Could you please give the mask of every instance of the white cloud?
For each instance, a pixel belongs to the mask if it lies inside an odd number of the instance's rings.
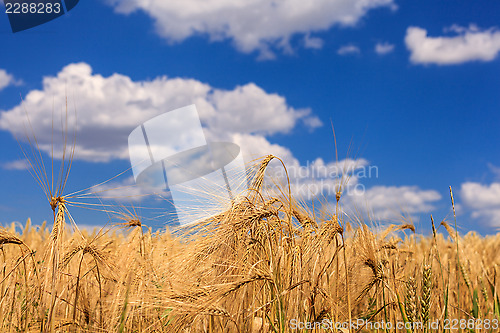
[[[500,227],[500,183],[496,182],[489,185],[485,185],[473,182],[466,182],[461,185],[460,196],[465,206],[472,211],[471,216],[474,218],[479,218],[485,221],[490,225],[496,227]]]
[[[3,69],[0,69],[0,91],[7,87],[7,86],[14,85],[18,85],[22,84],[22,81],[18,80],[15,79],[14,76],[8,73]]]
[[[164,196],[168,196],[170,194],[165,191],[162,192],[158,190],[155,191],[136,185],[133,177],[129,177],[122,180],[112,180],[89,188],[89,190],[79,197],[77,197],[75,201],[83,203],[88,202],[93,202],[99,199],[98,203],[102,199],[106,201],[126,202],[130,203],[139,202],[145,197],[150,198],[154,197],[157,198],[157,194]]]
[[[368,210],[370,217],[379,220],[386,220],[390,219],[395,220],[400,219],[403,213],[411,214],[427,213],[435,209],[433,203],[441,199],[441,195],[436,190],[423,190],[416,186],[375,186],[367,189],[363,192],[362,186],[357,191],[353,191],[347,195],[345,205],[346,209],[364,214]]]
[[[231,137],[231,141],[239,145],[244,152],[246,156],[246,161],[251,161],[262,157],[271,154],[277,156],[284,160],[287,165],[298,165],[298,162],[293,155],[291,151],[287,148],[277,144],[273,144],[268,141],[265,137],[258,135],[247,134],[239,133],[234,133]]]
[[[27,170],[29,169],[29,165],[27,161],[24,159],[20,160],[18,160],[7,162],[1,164],[1,167],[6,170]]]
[[[289,107],[286,103],[285,98],[276,94],[269,94],[255,84],[251,83],[244,86],[238,86],[233,91],[218,90],[214,89],[210,98],[213,105],[216,110],[214,117],[206,118],[208,127],[214,130],[220,130],[241,133],[251,133],[272,134],[278,132],[287,133],[293,128],[299,119],[309,119],[310,109],[304,109],[296,110]],[[308,123],[315,127],[320,124],[314,122],[320,120],[316,117],[312,117]]]
[[[500,207],[500,183],[493,183],[489,185],[483,185],[478,183],[470,182],[466,182],[461,185],[461,196],[467,206],[474,209],[487,209],[493,207]]]
[[[350,44],[349,45],[345,45],[340,47],[337,52],[340,55],[359,54],[360,54],[360,48],[354,45]]]
[[[500,228],[500,208],[492,208],[487,210],[481,211],[474,211],[471,216],[474,218],[478,218],[483,219],[488,222],[489,225],[493,227]]]
[[[458,64],[470,61],[491,61],[495,59],[500,51],[500,31],[496,28],[492,28],[485,30],[481,30],[476,26],[472,25],[467,28],[461,27],[455,25],[446,30],[456,33],[456,36],[450,37],[429,37],[426,30],[418,27],[409,27],[406,33],[405,42],[407,47],[411,53],[410,61],[417,64],[432,64],[445,65]]]
[[[390,53],[394,50],[395,47],[396,46],[387,42],[383,42],[385,43],[377,43],[375,46],[375,52],[380,55],[384,55]]]
[[[307,48],[316,49],[320,49],[323,47],[324,43],[324,42],[321,38],[315,37],[310,37],[310,35],[308,34],[304,36],[304,47]]]
[[[117,13],[128,14],[138,11],[143,11],[154,19],[157,33],[170,42],[180,42],[194,35],[207,35],[211,41],[218,41],[228,39],[232,40],[238,50],[246,53],[258,50],[263,58],[271,58],[273,54],[272,48],[288,49],[290,37],[297,34],[307,34],[311,32],[324,31],[335,25],[344,26],[354,26],[369,10],[380,7],[388,7],[395,10],[394,0],[317,0],[313,2],[294,0],[271,1],[267,0],[241,0],[237,1],[227,0],[172,0],[168,1],[152,0],[108,0]]]
[[[500,167],[498,167],[492,164],[493,163],[487,163],[488,167],[493,174],[495,178],[500,180]]]
[[[20,139],[25,138],[24,127],[26,119],[23,107],[27,110],[41,149],[48,153],[52,150],[53,102],[63,104],[68,94],[70,124],[74,123],[74,114],[73,109],[77,109],[77,122],[76,159],[105,162],[115,159],[128,159],[127,138],[131,131],[137,126],[159,114],[190,104],[196,104],[208,138],[213,139],[230,139],[237,135],[267,142],[266,136],[278,133],[288,133],[301,121],[310,128],[321,126],[321,121],[311,114],[311,109],[296,109],[286,104],[285,98],[277,94],[269,93],[252,83],[236,87],[232,90],[218,89],[194,79],[160,77],[146,81],[133,81],[128,76],[117,74],[106,77],[92,73],[91,67],[84,63],[66,65],[55,77],[44,77],[42,90],[33,90],[26,95],[24,103],[0,114],[0,128],[9,131]],[[64,105],[55,108],[56,112],[64,110]],[[54,151],[61,151],[61,147],[56,146]]]

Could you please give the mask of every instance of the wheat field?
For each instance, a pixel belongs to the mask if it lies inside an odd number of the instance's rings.
[[[45,224],[33,227],[29,218],[21,232],[17,232],[14,224],[0,230],[0,332],[388,332],[498,332],[500,315],[498,268],[500,261],[500,235],[483,237],[473,233],[460,236],[453,221],[435,222],[430,216],[431,236],[419,235],[412,224],[388,225],[376,230],[364,223],[349,221],[337,212],[342,200],[340,190],[336,196],[337,211],[329,213],[314,212],[282,191],[280,195],[268,195],[261,189],[266,167],[273,156],[268,156],[258,165],[248,195],[229,209],[198,224],[185,233],[154,232],[143,225],[138,214],[122,213],[113,228],[90,231],[79,230],[70,217],[64,196],[50,193],[50,204],[54,212],[52,231]]]

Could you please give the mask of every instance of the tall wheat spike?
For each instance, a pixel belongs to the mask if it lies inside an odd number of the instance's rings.
[[[416,283],[414,277],[410,276],[406,284],[405,305],[405,309],[408,321],[411,323],[416,322],[417,306],[417,290]]]
[[[430,265],[424,265],[423,270],[422,279],[421,302],[421,319],[425,330],[427,330],[427,326],[429,322],[430,316],[431,299],[432,289],[432,270]]]
[[[51,299],[48,310],[46,330],[52,332],[54,329],[54,321],[53,319],[55,306],[57,298],[57,286],[59,270],[60,254],[62,247],[63,238],[65,226],[65,211],[66,209],[64,199],[60,198],[57,202],[56,206],[57,212],[54,221],[53,227],[50,238],[49,253],[50,274],[47,274],[45,286],[44,288],[46,293],[50,290]]]

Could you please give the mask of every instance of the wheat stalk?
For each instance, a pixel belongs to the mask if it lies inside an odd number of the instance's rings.
[[[459,267],[461,272],[464,279],[464,281],[468,289],[471,290],[471,286],[472,284],[468,273],[467,272],[467,271],[462,263],[460,263]]]
[[[21,239],[5,230],[0,229],[0,245],[8,244],[12,244],[21,245],[25,243],[21,240]]]
[[[410,276],[406,284],[405,305],[405,310],[407,318],[410,323],[412,323],[416,321],[417,304],[417,291],[415,279],[411,276]]]
[[[431,298],[432,290],[432,270],[430,265],[424,265],[423,270],[422,280],[421,299],[421,316],[422,324],[426,327],[429,321],[430,317]]]
[[[252,189],[258,192],[261,188],[263,183],[265,171],[267,167],[271,160],[275,158],[275,156],[271,155],[267,155],[262,161],[260,164],[259,168],[254,177],[251,188]]]

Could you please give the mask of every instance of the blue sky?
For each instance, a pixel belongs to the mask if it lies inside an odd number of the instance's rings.
[[[272,153],[283,158],[292,170],[307,166],[330,168],[336,166],[331,122],[335,128],[340,159],[350,158],[357,167],[358,177],[352,180],[364,193],[345,193],[345,211],[357,209],[364,218],[385,221],[396,221],[402,208],[422,232],[428,232],[430,213],[438,220],[452,218],[448,187],[453,186],[458,213],[458,222],[463,231],[476,230],[484,234],[495,233],[500,224],[500,153],[498,132],[500,125],[500,35],[498,19],[500,4],[492,1],[456,2],[377,0],[318,0],[313,2],[249,0],[237,2],[217,0],[203,2],[203,7],[196,1],[86,0],[62,17],[32,29],[12,34],[6,14],[0,14],[0,129],[1,155],[0,223],[23,222],[30,216],[36,224],[52,216],[42,192],[23,165],[19,148],[12,134],[23,137],[21,97],[41,143],[48,147],[53,110],[61,110],[66,95],[71,107],[78,112],[77,153],[66,192],[82,189],[110,178],[129,167],[126,138],[132,129],[156,115],[192,103],[196,103],[207,137],[237,142],[244,150],[246,160]],[[92,213],[76,207],[70,211],[82,225],[101,224],[109,219],[105,213]],[[296,178],[292,184],[303,190],[319,179]],[[322,179],[320,196],[335,184],[335,179]],[[108,185],[132,184],[128,173]],[[359,173],[371,167],[377,168],[378,176],[364,177]]]

